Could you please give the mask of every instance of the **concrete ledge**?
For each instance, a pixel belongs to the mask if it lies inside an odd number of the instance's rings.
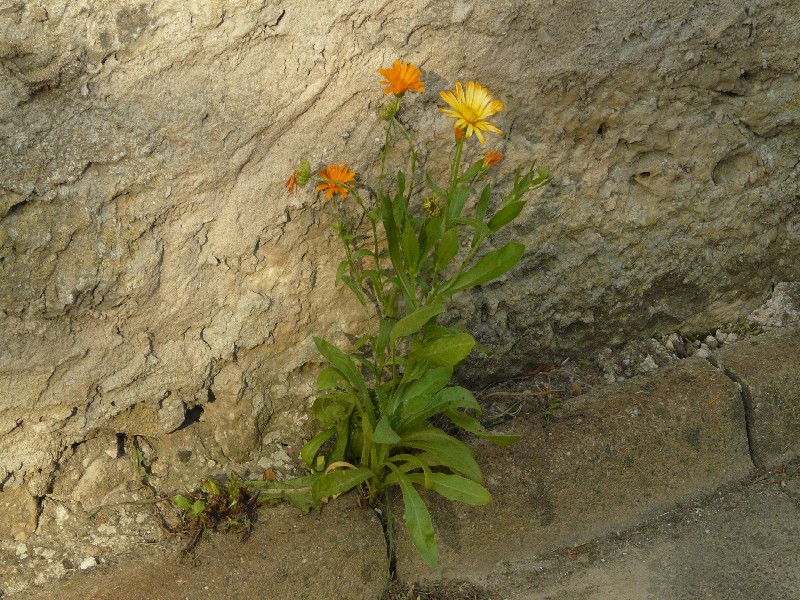
[[[509,426],[524,439],[507,449],[484,443],[477,444],[477,459],[484,469],[493,502],[487,507],[472,508],[431,496],[431,510],[440,550],[440,566],[434,572],[421,561],[408,539],[402,519],[401,501],[396,509],[398,538],[397,571],[402,581],[445,578],[482,580],[500,560],[523,560],[554,548],[583,543],[609,532],[629,528],[683,502],[702,497],[725,483],[745,478],[752,470],[745,429],[743,402],[735,383],[703,359],[687,359],[650,375],[587,394],[570,402],[546,430],[534,411],[518,416]]]
[[[760,468],[769,469],[800,456],[800,326],[769,333],[724,348],[717,355],[720,365],[729,376],[742,384],[747,416],[747,422],[753,460]]]
[[[131,598],[139,600],[208,600],[224,598],[271,598],[285,600],[306,600],[310,598],[334,598],[344,600],[376,600],[382,596],[388,572],[385,541],[381,526],[373,511],[356,508],[354,495],[349,495],[327,505],[322,512],[305,515],[290,506],[277,506],[261,511],[261,517],[250,538],[244,544],[233,534],[212,534],[198,546],[192,557],[161,558],[152,551],[144,558],[122,557],[119,565],[99,566],[77,574],[67,581],[48,585],[45,590],[25,592],[25,599],[42,600],[117,600]]]

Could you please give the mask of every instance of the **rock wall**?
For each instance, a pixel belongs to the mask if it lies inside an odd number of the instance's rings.
[[[310,430],[307,409],[319,360],[310,338],[317,333],[341,342],[364,326],[361,314],[332,280],[340,249],[330,233],[331,210],[308,190],[289,197],[281,184],[301,156],[317,165],[345,161],[366,176],[374,169],[382,125],[376,114],[383,101],[376,70],[402,57],[424,70],[427,92],[415,98],[406,117],[428,149],[446,148],[451,126],[438,113],[438,92],[459,79],[480,81],[507,105],[496,122],[508,134],[495,142],[511,164],[536,157],[554,172],[554,185],[534,198],[511,235],[527,242],[528,254],[505,279],[458,300],[454,306],[495,354],[466,366],[463,377],[505,376],[548,358],[656,333],[706,330],[762,303],[774,282],[800,278],[800,78],[800,7],[795,0],[663,0],[656,11],[646,0],[517,0],[483,3],[458,0],[368,0],[300,2],[267,0],[73,0],[0,1],[0,401],[0,484],[9,492],[24,483],[34,502],[52,493],[65,468],[88,468],[80,446],[93,439],[105,461],[125,455],[137,435],[166,480],[267,457],[260,466],[280,464]],[[423,153],[429,171],[441,170],[444,164]]]

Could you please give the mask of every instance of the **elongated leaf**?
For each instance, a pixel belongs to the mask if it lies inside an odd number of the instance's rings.
[[[426,344],[414,352],[411,357],[415,360],[427,360],[439,365],[452,367],[456,365],[467,357],[471,351],[475,343],[474,337],[467,333],[451,335],[438,338]]]
[[[409,537],[422,558],[433,568],[437,567],[438,559],[438,551],[432,523],[429,512],[422,499],[407,476],[396,467],[390,463],[388,465],[397,478],[402,492],[405,507],[404,516]]]
[[[454,408],[470,408],[480,410],[479,406],[471,393],[463,387],[450,387],[442,390],[433,397],[417,397],[409,399],[403,406],[400,421],[396,430],[402,433],[405,428],[411,426],[419,421]]]
[[[430,397],[449,383],[452,377],[452,368],[439,366],[431,367],[425,364],[417,364],[412,370],[419,373],[418,377],[408,383],[404,381],[398,389],[393,398],[392,405],[391,414],[396,414],[397,409],[409,399],[420,396],[426,397]]]
[[[384,415],[379,420],[373,435],[374,442],[381,444],[394,444],[400,441],[400,436],[392,429],[390,420],[388,416]]]
[[[458,233],[457,229],[453,228],[443,233],[440,241],[435,253],[435,265],[441,270],[447,266],[457,254],[459,248]]]
[[[483,157],[475,162],[459,177],[458,181],[461,183],[465,183],[470,181],[480,173],[480,172],[485,170],[486,168]]]
[[[442,224],[441,217],[437,218],[428,218],[422,231],[420,246],[421,246],[420,255],[423,258],[427,256],[442,236]]]
[[[384,318],[380,321],[379,328],[379,333],[376,342],[375,355],[381,355],[387,347],[390,339],[390,333],[393,327],[393,319]]]
[[[480,437],[491,441],[501,446],[507,446],[514,443],[520,439],[520,435],[506,434],[498,434],[492,433],[485,429],[478,420],[454,409],[444,411],[446,415],[454,424],[463,429]]]
[[[379,410],[382,415],[390,414],[389,400],[384,390],[380,388],[376,388],[375,393],[376,398]]]
[[[392,328],[390,336],[390,343],[394,343],[397,339],[414,334],[421,330],[423,326],[435,316],[444,312],[445,308],[444,303],[438,302],[428,306],[422,307],[399,320]]]
[[[432,473],[427,480],[431,482],[430,489],[451,500],[477,506],[487,505],[491,500],[491,496],[488,490],[480,484],[459,475],[438,473]],[[422,485],[427,481],[424,474],[413,473],[406,476],[413,482]]]
[[[443,294],[448,295],[488,282],[509,271],[520,259],[525,249],[524,245],[512,242],[497,250],[491,252],[484,257],[472,268],[454,280]]]
[[[408,307],[412,308],[416,308],[416,301],[414,292],[406,274],[402,254],[400,248],[399,235],[394,213],[393,204],[389,198],[386,197],[382,199],[381,212],[381,216],[386,234],[386,238],[390,259],[395,271],[396,280],[406,302]]]
[[[334,497],[346,492],[374,476],[374,474],[370,469],[362,467],[355,469],[338,469],[331,472],[320,477],[314,481],[312,489],[312,497],[317,500]]]
[[[301,451],[300,457],[306,465],[310,468],[313,466],[315,458],[319,450],[336,432],[336,428],[330,428],[324,430],[315,436],[305,444]]]
[[[314,341],[319,352],[336,368],[348,379],[353,386],[364,398],[368,397],[366,385],[363,376],[351,358],[345,353],[322,338],[314,337]]]
[[[402,249],[405,262],[410,272],[416,273],[416,269],[419,259],[419,245],[416,233],[409,219],[403,230],[401,241]]]
[[[429,188],[438,196],[443,200],[446,200],[447,196],[446,191],[436,184],[426,171],[425,178],[426,182]]]
[[[311,508],[318,509],[321,503],[312,497],[313,482],[323,475],[317,473],[299,478],[282,481],[267,481],[255,480],[246,482],[247,486],[259,489],[259,501],[273,502],[282,500],[286,501],[303,512],[308,512]]]
[[[461,474],[478,483],[483,483],[482,473],[469,448],[462,442],[434,427],[431,427],[403,436],[398,446],[417,449],[428,453],[453,471]]]
[[[514,220],[520,213],[527,202],[519,200],[520,201],[513,201],[502,208],[498,212],[493,215],[488,224],[488,229],[493,233],[499,230],[500,228]]]
[[[482,192],[479,200],[476,206],[475,218],[482,222],[486,214],[491,196],[491,185],[487,184],[484,188]]]
[[[453,194],[449,199],[448,210],[448,219],[451,220],[460,217],[465,203],[469,194],[469,186],[461,184],[456,189]]]
[[[465,217],[460,217],[453,220],[453,224],[460,225],[465,225],[473,228],[476,234],[487,236],[491,233],[489,227],[481,221],[473,218]]]

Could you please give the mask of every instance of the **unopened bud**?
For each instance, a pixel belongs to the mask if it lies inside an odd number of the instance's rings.
[[[401,97],[396,96],[385,106],[384,106],[380,113],[380,118],[383,120],[388,121],[392,119],[398,112],[400,108],[401,104]]]
[[[296,172],[296,176],[297,184],[301,186],[305,186],[309,182],[312,173],[311,166],[308,160],[302,160]]]

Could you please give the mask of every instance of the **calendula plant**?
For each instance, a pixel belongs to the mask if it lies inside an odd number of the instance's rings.
[[[407,91],[424,92],[420,71],[411,64],[398,62],[381,71],[385,93],[393,96],[380,114],[386,122],[385,141],[380,151],[380,173],[370,189],[345,165],[333,164],[313,175],[310,164],[304,160],[286,183],[290,193],[312,181],[344,213],[345,203],[354,203],[366,218],[367,229],[361,232],[338,217],[333,226],[345,249],[335,280],[347,286],[366,310],[374,331],[356,341],[349,353],[317,336],[313,342],[329,364],[319,375],[313,413],[322,430],[302,448],[301,456],[311,474],[288,482],[250,482],[261,487],[263,496],[285,499],[306,510],[356,487],[370,504],[384,497],[390,509],[388,489],[399,486],[405,504],[405,521],[411,541],[430,566],[437,564],[437,547],[429,511],[417,488],[432,490],[449,499],[479,506],[491,501],[481,471],[468,446],[430,419],[442,414],[453,426],[500,444],[511,444],[517,436],[490,433],[480,423],[481,408],[468,389],[451,384],[455,367],[480,347],[463,325],[446,326],[438,322],[452,296],[491,281],[509,271],[523,255],[524,245],[513,241],[486,253],[481,251],[486,241],[516,219],[525,205],[527,192],[548,182],[548,172],[541,167],[517,168],[513,180],[498,202],[485,176],[503,157],[496,149],[465,165],[473,134],[483,146],[485,133],[502,134],[489,119],[504,107],[475,81],[440,94],[447,106],[440,111],[454,120],[454,139],[448,179],[438,184],[430,174],[419,172],[418,153],[410,131],[401,118]],[[398,143],[408,150],[407,170],[390,171],[386,161],[391,148]]]

